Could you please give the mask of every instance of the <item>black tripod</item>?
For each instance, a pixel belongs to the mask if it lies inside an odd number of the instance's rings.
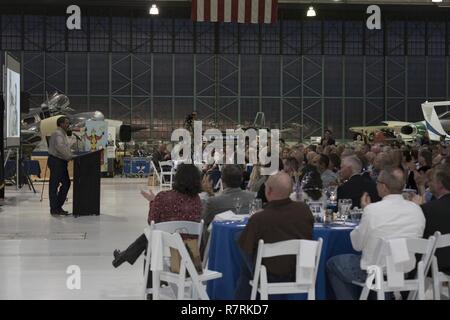
[[[33,190],[34,193],[37,193],[34,187],[33,181],[31,179],[28,173],[28,171],[26,167],[25,169],[24,159],[22,158],[19,159],[19,164],[18,177],[20,177],[19,180],[19,188],[23,188],[21,187],[26,183],[29,187],[30,190]]]

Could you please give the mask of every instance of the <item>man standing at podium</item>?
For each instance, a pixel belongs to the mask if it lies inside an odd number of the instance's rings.
[[[50,204],[50,211],[51,215],[68,215],[69,213],[63,210],[62,207],[66,199],[68,191],[70,187],[70,180],[68,172],[68,163],[73,157],[67,137],[67,133],[70,123],[70,119],[64,116],[57,119],[57,129],[52,134],[49,141],[48,158],[48,166],[50,169],[49,196]]]

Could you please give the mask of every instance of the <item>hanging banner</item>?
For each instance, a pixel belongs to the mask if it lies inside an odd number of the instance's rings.
[[[86,123],[83,136],[84,144],[84,150],[90,152],[103,149],[104,150],[103,155],[101,166],[101,171],[103,172],[107,171],[107,154],[106,150],[108,143],[108,129],[106,121],[99,121],[87,120]]]

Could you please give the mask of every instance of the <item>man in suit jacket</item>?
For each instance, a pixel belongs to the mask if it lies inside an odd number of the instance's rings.
[[[433,171],[432,178],[429,184],[430,186],[430,190],[436,198],[438,200],[433,200],[421,206],[423,212],[425,216],[426,222],[424,233],[424,238],[427,238],[432,235],[437,231],[441,231],[441,234],[446,234],[450,233],[450,164],[440,164]],[[448,274],[450,274],[450,247],[438,249],[436,255],[438,262],[439,270]]]
[[[240,189],[242,183],[243,175],[242,169],[237,165],[225,165],[222,171],[222,175],[221,177],[224,190],[216,195],[207,199],[204,206],[203,215],[206,229],[217,214],[224,212],[228,210],[236,211],[236,204],[238,197],[241,206],[239,214],[249,214],[249,205],[255,197],[255,193]]]
[[[381,200],[378,194],[375,183],[367,176],[361,174],[362,166],[360,159],[356,156],[348,156],[343,159],[341,163],[341,168],[340,172],[341,178],[345,183],[338,187],[337,194],[338,199],[352,199],[353,207],[361,207],[360,200],[364,192],[367,192],[374,203]]]

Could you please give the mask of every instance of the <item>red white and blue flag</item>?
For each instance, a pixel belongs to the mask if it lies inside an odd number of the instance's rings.
[[[193,21],[202,22],[227,22],[248,23],[261,24],[265,23],[269,24],[277,21],[277,13],[278,5],[277,0],[192,0],[192,8],[191,15]]]

